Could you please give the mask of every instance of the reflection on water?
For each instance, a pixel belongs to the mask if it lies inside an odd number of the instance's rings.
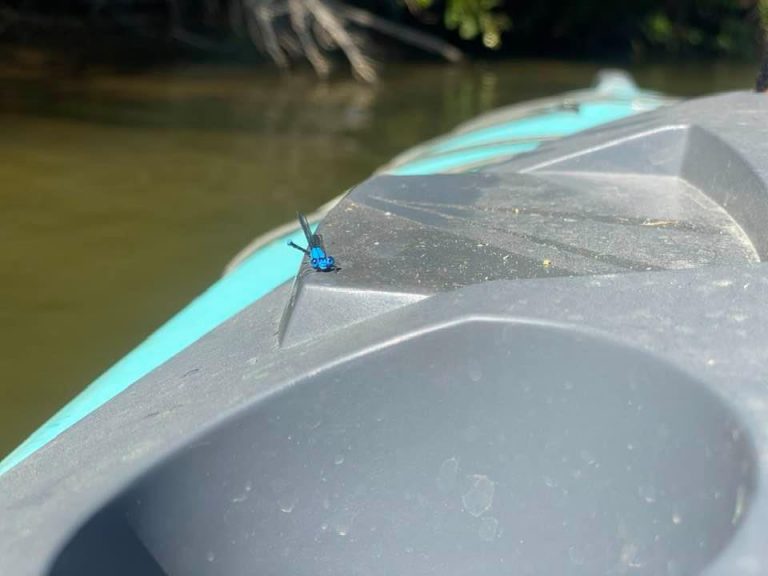
[[[271,74],[246,71],[183,70],[137,76],[103,75],[45,80],[10,71],[0,71],[0,374],[0,454],[6,453],[57,408],[215,279],[231,255],[254,236],[294,217],[296,209],[309,211],[363,178],[395,154],[481,112],[500,105],[587,86],[599,67],[587,64],[522,62],[458,67],[416,65],[388,68],[378,88],[343,81],[323,86],[310,77],[279,78]],[[692,67],[649,67],[635,72],[641,85],[673,94],[689,95],[750,86],[754,71],[749,65],[702,64]]]

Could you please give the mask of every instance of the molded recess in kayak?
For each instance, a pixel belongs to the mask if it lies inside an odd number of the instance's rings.
[[[601,174],[625,178],[631,175],[638,177],[673,177],[685,182],[688,186],[723,208],[734,221],[743,228],[761,259],[768,259],[768,234],[764,225],[768,218],[768,208],[766,183],[750,164],[745,149],[737,150],[711,130],[697,125],[670,125],[608,139],[596,147],[586,147],[573,154],[559,152],[558,156],[534,163],[521,170],[530,174],[582,174],[595,176]],[[632,126],[632,120],[616,125],[616,129],[626,133],[626,126]],[[506,167],[500,166],[493,171],[507,171]]]
[[[50,576],[114,574],[317,576],[402,574],[562,576],[696,574],[726,545],[749,512],[757,465],[750,437],[728,406],[704,385],[653,355],[578,332],[540,325],[474,320],[428,333],[323,371],[244,409],[179,450],[112,500],[69,540],[50,571]]]

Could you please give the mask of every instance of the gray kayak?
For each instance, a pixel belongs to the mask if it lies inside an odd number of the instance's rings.
[[[743,576],[768,573],[767,525],[768,367],[768,219],[768,97],[744,92],[718,95],[671,105],[540,145],[536,150],[464,173],[423,175],[378,174],[351,190],[325,214],[319,229],[341,270],[322,274],[304,262],[294,281],[277,288],[162,365],[0,477],[0,575],[287,575],[594,576],[598,575]]]

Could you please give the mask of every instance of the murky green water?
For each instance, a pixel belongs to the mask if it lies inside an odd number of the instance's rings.
[[[589,86],[598,67],[584,64],[525,62],[450,68],[436,65],[388,66],[382,84],[374,88],[343,81],[321,86],[310,76],[287,78],[247,71],[184,70],[135,76],[95,76],[44,80],[0,72],[0,455],[7,452],[59,407],[215,279],[231,256],[252,238],[292,218],[297,209],[309,211],[361,179],[398,152],[495,106]],[[750,86],[755,70],[749,65],[720,64],[712,65],[649,67],[634,71],[642,86],[673,94],[692,95]]]

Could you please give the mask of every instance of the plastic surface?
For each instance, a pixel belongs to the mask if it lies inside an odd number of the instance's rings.
[[[331,210],[320,226],[327,246],[343,267],[340,273],[319,274],[304,263],[293,285],[279,288],[234,316],[0,478],[0,573],[16,575],[117,574],[198,575],[281,574],[583,575],[752,576],[767,572],[768,396],[768,268],[763,262],[768,244],[768,98],[746,93],[699,99],[546,144],[536,151],[470,174],[423,177],[379,176],[360,185]]]
[[[51,575],[81,574],[95,548],[113,547],[111,567],[144,560],[143,547],[166,574],[235,575],[252,571],[262,575],[415,574],[541,574],[552,575],[639,574],[692,573],[717,554],[737,530],[733,508],[751,501],[755,479],[755,455],[746,433],[728,408],[691,377],[649,355],[566,330],[501,322],[473,322],[418,337],[326,372],[244,412],[131,487],[109,510],[98,533],[81,543],[81,556],[60,557]],[[111,536],[121,531],[136,534],[133,538]]]

